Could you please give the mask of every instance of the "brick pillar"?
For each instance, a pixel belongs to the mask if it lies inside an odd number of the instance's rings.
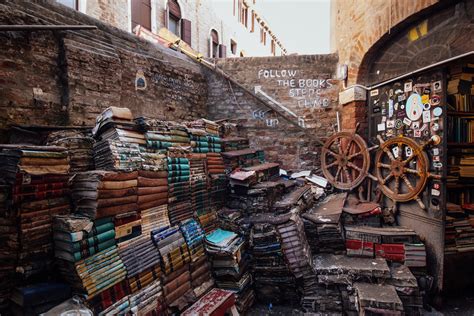
[[[352,87],[342,91],[339,95],[339,101],[342,106],[341,115],[341,125],[343,130],[353,131],[355,128],[357,123],[361,123],[358,132],[358,133],[365,138],[368,136],[368,108],[366,102],[366,91],[359,87]]]

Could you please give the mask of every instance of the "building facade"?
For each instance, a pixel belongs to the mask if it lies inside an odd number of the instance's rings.
[[[127,32],[133,32],[134,28],[139,25],[157,35],[164,29],[174,34],[204,56],[214,58],[253,56],[281,56],[287,53],[282,43],[261,14],[263,9],[257,0],[231,0],[227,1],[211,0],[118,0],[58,0],[57,2],[77,10]]]

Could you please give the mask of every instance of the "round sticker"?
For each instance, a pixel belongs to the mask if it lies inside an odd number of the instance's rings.
[[[424,103],[423,106],[424,110],[430,110],[431,106],[430,103]]]
[[[403,125],[403,124],[402,120],[398,119],[397,119],[395,123],[395,128],[397,129],[401,129]]]
[[[430,104],[433,106],[440,104],[441,100],[440,96],[436,95],[433,95],[430,100]]]
[[[422,94],[421,100],[422,98],[422,103],[424,104],[429,102],[429,95],[425,94],[423,96]]]
[[[415,94],[410,95],[406,103],[406,113],[409,119],[413,121],[415,121],[419,119],[422,115],[423,108],[423,104],[422,99],[420,95],[415,93]]]
[[[442,109],[441,107],[438,107],[434,108],[433,112],[434,116],[438,117],[442,115]]]
[[[439,129],[439,124],[438,123],[434,123],[432,126],[432,130],[434,131],[438,131]]]

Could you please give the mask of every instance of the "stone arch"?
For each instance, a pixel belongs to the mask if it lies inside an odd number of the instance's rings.
[[[460,54],[474,50],[474,41],[472,37],[474,26],[471,21],[474,15],[474,2],[466,0],[462,1],[442,2],[428,7],[411,16],[392,28],[391,32],[384,35],[367,50],[362,59],[357,72],[357,82],[368,85],[383,81]]]

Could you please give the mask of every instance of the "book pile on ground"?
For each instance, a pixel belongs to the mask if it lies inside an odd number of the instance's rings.
[[[195,153],[207,153],[210,151],[208,139],[206,131],[202,129],[188,128],[188,132],[191,142],[192,151]]]
[[[168,157],[168,206],[170,221],[172,225],[178,224],[179,222],[193,217],[193,212],[191,200],[190,173],[190,166],[189,159],[183,154],[174,154],[174,152],[172,157]],[[168,155],[172,155],[171,151]]]
[[[226,167],[226,173],[230,173],[234,170],[238,168],[248,167],[259,164],[264,162],[265,158],[264,157],[264,153],[262,150],[246,148],[248,149],[244,149],[235,151],[223,152],[221,153],[224,160],[224,163]]]
[[[249,270],[250,258],[246,250],[245,239],[232,232],[218,229],[206,236],[206,249],[211,258],[212,270],[217,287],[227,290],[233,291],[236,295],[236,305],[240,313],[244,313],[252,305],[255,298],[254,292],[252,288],[252,279]]]
[[[189,219],[182,223],[180,227],[187,244],[191,258],[190,268],[192,288],[196,297],[199,298],[213,286],[213,281],[210,270],[210,266],[207,260],[207,256],[204,250],[204,232],[198,223],[193,219]]]
[[[474,156],[466,156],[461,158],[459,167],[460,169],[460,177],[468,177],[466,178],[474,177]],[[474,139],[470,140],[468,141],[470,142],[474,142]],[[474,133],[474,126],[473,128],[473,135]]]
[[[245,219],[242,213],[239,209],[234,209],[226,207],[222,207],[217,213],[218,219],[218,226],[223,229],[234,232],[238,234],[245,235],[247,229],[251,228],[249,224],[245,224]]]
[[[167,204],[165,204],[160,206],[147,209],[141,211],[142,225],[142,236],[150,236],[150,232],[154,229],[160,228],[166,226],[170,226],[168,214]]]
[[[161,275],[160,258],[158,251],[149,236],[143,236],[145,237],[137,238],[124,242],[118,245],[120,257],[124,263],[127,273],[127,282],[131,293],[135,293],[149,284],[158,279],[159,280]]]
[[[70,160],[70,172],[78,172],[92,170],[94,169],[93,150],[93,145],[95,141],[88,132],[77,130],[61,130],[59,131],[51,132],[48,136],[47,144],[49,145],[65,147],[68,151]]]
[[[207,139],[209,147],[209,152],[218,153],[219,153],[222,151],[221,146],[221,139],[219,136],[213,135],[207,135]]]
[[[193,153],[188,155],[190,171],[190,184],[191,194],[192,208],[197,216],[207,213],[210,209],[210,197],[208,191],[208,179],[206,169],[206,154],[199,154]]]
[[[421,294],[419,289],[417,280],[408,267],[404,265],[394,265],[390,268],[391,272],[391,278],[387,282],[387,284],[394,286],[396,290],[399,297],[403,304],[403,308],[406,315],[422,315],[423,306],[423,302]]]
[[[115,215],[114,221],[115,231],[115,237],[118,244],[137,237],[142,234],[142,225],[141,216],[139,211],[133,211],[129,212]]]
[[[116,299],[113,305],[112,305],[98,314],[104,316],[124,315],[130,313],[141,315],[162,315],[165,311],[165,307],[163,297],[163,292],[160,280],[156,280],[135,293],[130,295],[127,295],[120,299]]]
[[[17,287],[12,291],[11,300],[11,310],[16,315],[37,315],[45,312],[69,298],[71,294],[71,290],[68,284],[52,282],[46,283],[38,283],[22,287]]]
[[[216,210],[222,207],[225,203],[225,197],[227,192],[227,188],[228,182],[225,172],[225,167],[224,162],[222,156],[218,153],[209,153],[206,155],[207,159],[207,164],[208,172],[210,180],[210,205],[212,209]]]
[[[352,258],[341,255],[325,254],[319,254],[314,257],[313,266],[317,276],[318,287],[322,292],[312,296],[313,302],[308,296],[303,301],[305,306],[316,306],[316,311],[320,310],[331,313],[340,313],[343,311],[347,313],[353,313],[357,311],[355,293],[351,287],[356,282],[379,283],[383,283],[391,277],[390,270],[385,260],[381,258],[372,259],[364,258]],[[327,291],[328,296],[321,295]]]
[[[161,258],[162,269],[165,274],[168,274],[179,269],[185,264],[190,262],[190,257],[187,245],[183,236],[177,225],[173,227],[165,227],[151,231],[151,237],[159,251]]]
[[[391,285],[374,284],[357,282],[353,285],[357,296],[358,308],[359,312],[363,315],[367,315],[372,313],[377,314],[403,315],[403,305],[397,294],[395,287]]]
[[[58,262],[58,267],[63,277],[75,290],[85,294],[89,301],[104,291],[112,287],[126,278],[126,271],[118,252],[116,246],[112,246],[93,255],[80,260],[76,262],[71,262],[63,260]]]
[[[72,198],[76,214],[80,214],[93,219],[112,216],[129,212],[134,212],[138,210],[138,203],[137,186],[138,172],[118,172],[96,171],[88,171],[90,172],[76,173],[72,179]]]
[[[126,108],[110,107],[105,110],[97,117],[95,126],[93,130],[94,137],[97,141],[94,145],[94,161],[97,169],[106,170],[120,170],[127,171],[139,169],[143,160],[140,155],[140,150],[139,146],[145,146],[146,142],[143,133],[139,132],[137,126],[132,119],[132,114],[130,110]]]
[[[252,271],[254,278],[254,283],[257,300],[266,304],[295,304],[299,303],[299,299],[296,285],[296,281],[293,275],[288,269],[279,238],[275,225],[262,223],[253,225],[250,236],[251,252],[253,260],[252,263]]]
[[[311,243],[312,251],[315,252],[339,254],[344,252],[345,248],[342,229],[340,219],[347,194],[345,193],[338,194],[331,194],[304,213],[302,217],[306,220],[305,225],[309,238],[317,243]]]
[[[149,171],[140,170],[138,173],[138,186],[137,190],[138,194],[138,210],[143,211],[165,205],[168,203],[168,173],[166,170],[158,171]]]
[[[215,136],[219,136],[219,124],[215,122],[202,118],[188,123],[188,127],[189,126],[196,129],[201,129],[205,131],[208,134]]]
[[[221,138],[222,152],[232,151],[240,150],[244,149],[249,148],[249,142],[247,138],[237,137],[223,137],[225,138]]]
[[[171,140],[172,147],[183,147],[190,148],[191,146],[191,140],[186,127],[185,125],[180,124],[173,122],[168,122],[169,135]]]
[[[218,223],[217,212],[213,211],[209,212],[201,215],[199,215],[197,219],[201,226],[206,235],[207,234],[213,231],[218,227]]]
[[[103,218],[93,222],[89,218],[73,215],[67,215],[65,216],[55,216],[53,224],[54,234],[53,234],[55,253],[55,258],[71,262],[75,262],[116,245],[114,223],[112,218]]]

